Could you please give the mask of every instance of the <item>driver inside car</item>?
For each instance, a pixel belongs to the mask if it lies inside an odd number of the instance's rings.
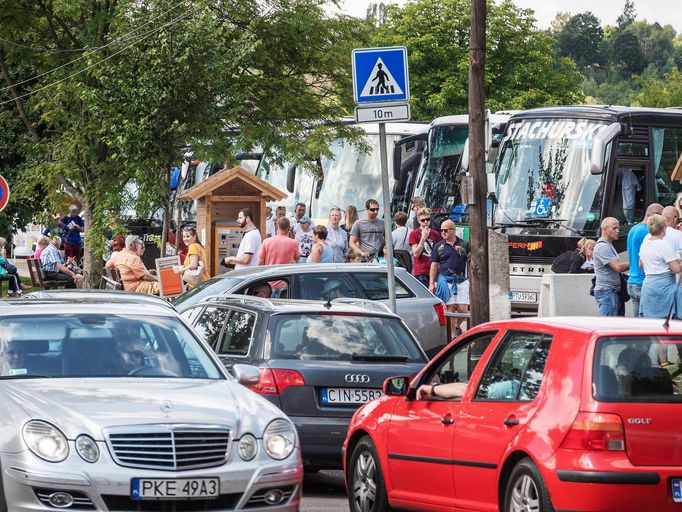
[[[0,371],[1,375],[15,375],[26,374],[27,372],[25,365],[25,352],[20,343],[15,342],[2,343],[2,348],[0,351]]]
[[[123,340],[116,342],[113,360],[115,373],[120,374],[128,374],[144,366],[146,361],[146,354],[142,345],[139,341],[133,340]]]

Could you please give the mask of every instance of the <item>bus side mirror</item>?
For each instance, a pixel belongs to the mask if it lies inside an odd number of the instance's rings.
[[[294,191],[295,186],[296,170],[297,168],[295,164],[293,164],[288,168],[287,175],[287,180],[286,185],[288,192],[293,193]]]
[[[394,194],[404,194],[407,182],[407,178],[410,173],[414,172],[419,165],[422,157],[422,152],[419,152],[411,155],[403,161],[399,168],[399,178],[395,180],[394,189]]]
[[[604,171],[605,163],[604,164],[605,156],[606,146],[616,138],[622,132],[622,125],[616,122],[602,128],[595,136],[593,141],[591,157],[590,172],[593,174],[600,174]]]
[[[402,149],[402,145],[394,145],[393,154],[393,179],[397,181],[401,179],[401,169]]]
[[[487,185],[487,198],[492,200],[494,204],[499,204],[496,195],[496,177],[494,173],[486,173]]]
[[[317,178],[317,180],[315,192],[315,199],[319,199],[319,198],[324,181],[324,175],[322,167],[321,159],[317,158],[319,159],[316,159],[316,165],[318,169],[319,173],[319,178]]]

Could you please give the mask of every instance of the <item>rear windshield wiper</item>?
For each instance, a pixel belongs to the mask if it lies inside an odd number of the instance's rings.
[[[351,360],[356,361],[383,362],[405,362],[409,360],[409,356],[399,355],[387,355],[365,354],[352,353]]]

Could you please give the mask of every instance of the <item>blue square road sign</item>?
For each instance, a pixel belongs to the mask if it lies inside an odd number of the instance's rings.
[[[409,98],[409,82],[407,56],[407,51],[405,47],[386,47],[384,48],[376,48],[354,49],[352,53],[352,60],[354,95],[354,99],[357,104],[392,102],[406,102]]]

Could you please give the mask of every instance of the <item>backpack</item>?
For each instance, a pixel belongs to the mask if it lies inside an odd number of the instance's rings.
[[[398,261],[398,266],[402,267],[406,269],[408,273],[412,273],[413,266],[412,255],[409,251],[403,250],[394,250],[394,256]]]

